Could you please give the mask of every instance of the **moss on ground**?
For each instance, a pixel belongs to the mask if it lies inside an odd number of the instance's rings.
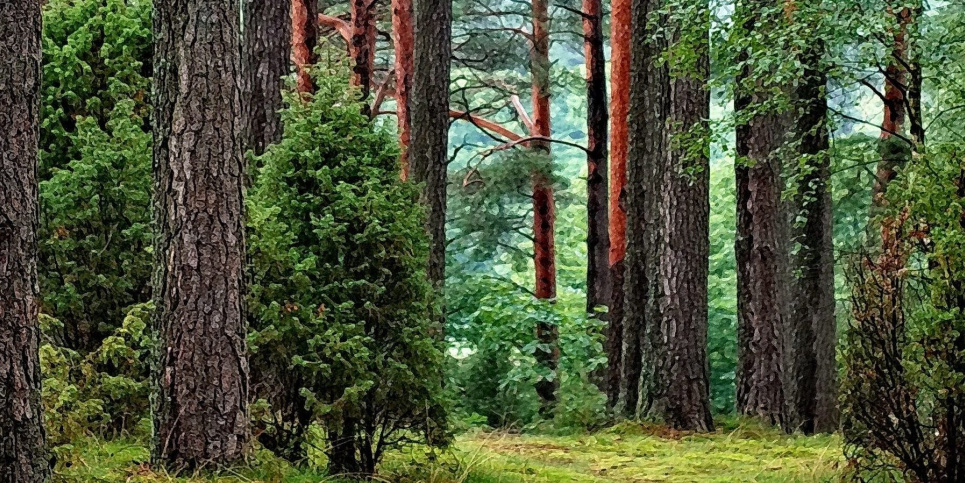
[[[816,482],[833,480],[837,475],[841,460],[840,439],[835,436],[789,436],[751,424],[730,424],[710,436],[678,433],[652,426],[626,424],[593,434],[549,435],[524,435],[504,433],[476,432],[460,436],[451,451],[432,457],[417,449],[390,455],[378,481],[405,483],[506,483],[607,482]],[[214,475],[200,474],[177,478],[152,471],[147,464],[148,452],[144,442],[136,440],[107,442],[87,440],[59,449],[57,482],[203,483],[314,483],[339,481],[314,470],[293,468],[263,452],[257,453],[247,467]]]

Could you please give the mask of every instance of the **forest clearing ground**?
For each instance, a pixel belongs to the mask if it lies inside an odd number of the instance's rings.
[[[390,455],[378,482],[421,483],[499,483],[614,482],[819,482],[835,479],[842,461],[839,436],[790,436],[751,424],[726,424],[713,435],[694,435],[677,433],[655,426],[624,424],[601,432],[564,435],[525,435],[502,432],[475,431],[458,436],[452,451],[429,464],[420,448]],[[219,477],[201,476],[173,478],[151,471],[147,464],[148,453],[143,441],[105,442],[86,440],[70,447],[68,453],[62,454],[59,474],[53,481],[67,483],[83,482],[178,483],[334,483],[338,481],[317,472],[295,469],[261,452],[250,468],[222,473]]]

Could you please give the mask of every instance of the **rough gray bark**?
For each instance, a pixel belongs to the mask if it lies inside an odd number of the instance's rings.
[[[154,279],[155,323],[159,342],[155,373],[153,462],[175,469],[229,465],[241,459],[248,441],[248,373],[244,297],[245,240],[243,203],[244,177],[245,116],[241,99],[241,49],[239,5],[233,0],[159,0],[154,5],[155,58],[154,63],[154,161],[155,275]]]
[[[452,6],[451,0],[413,0],[414,33],[414,52],[410,109],[412,136],[409,152],[412,179],[418,183],[424,183],[422,198],[429,210],[428,225],[431,245],[428,274],[430,279],[441,292],[444,284],[446,239],[445,235],[448,149],[449,106]]]
[[[37,268],[38,184],[37,180],[41,67],[41,1],[0,1],[0,479],[12,483],[41,483],[50,478],[50,467],[47,455],[40,390],[41,378],[38,352],[40,337],[38,313]]]
[[[777,152],[784,143],[787,131],[787,114],[774,112],[768,105],[770,85],[765,85],[763,74],[754,72],[752,57],[737,80],[738,90],[735,101],[735,110],[739,113],[751,113],[750,120],[737,127],[737,152],[739,159],[735,167],[737,191],[737,233],[735,243],[735,254],[737,265],[738,343],[737,384],[737,408],[739,413],[759,417],[774,424],[783,424],[785,419],[784,370],[784,298],[781,291],[786,286],[787,254],[786,231],[782,201],[783,186],[782,175],[783,164]],[[746,2],[742,7],[747,35],[751,35],[766,22],[781,22],[780,18],[760,18],[761,9],[781,6],[776,0]],[[742,56],[745,60],[756,54],[745,52]]]
[[[807,170],[798,178],[794,204],[797,215],[803,222],[795,223],[792,237],[799,246],[791,264],[795,271],[793,309],[788,321],[787,392],[792,427],[807,433],[836,431],[838,426],[836,360],[835,353],[837,339],[836,328],[834,286],[834,260],[832,230],[832,205],[830,185],[830,166],[827,98],[825,89],[827,78],[822,65],[823,46],[816,44],[802,55],[805,72],[795,94],[801,115],[796,121],[795,134],[799,144],[799,154],[806,159]]]
[[[627,215],[625,273],[624,284],[622,372],[619,397],[615,409],[616,413],[630,418],[638,416],[643,358],[642,352],[647,326],[655,320],[654,306],[650,302],[656,280],[657,266],[656,244],[659,230],[659,194],[666,153],[666,136],[664,130],[668,106],[669,94],[668,73],[656,60],[663,52],[663,43],[652,39],[648,18],[661,7],[659,0],[634,0],[632,6],[632,46],[631,51],[626,202]]]
[[[676,429],[707,432],[714,429],[709,396],[709,365],[707,354],[708,320],[707,290],[709,263],[709,138],[704,134],[694,139],[693,132],[707,133],[710,114],[710,93],[706,85],[709,74],[709,27],[710,13],[706,2],[702,2],[694,27],[701,30],[685,46],[697,55],[697,63],[686,71],[674,72],[669,83],[667,121],[658,125],[668,126],[661,182],[653,197],[659,197],[657,242],[654,248],[656,271],[651,277],[656,279],[651,292],[652,317],[646,326],[643,356],[645,371],[641,400],[643,416],[661,420]],[[702,143],[701,149],[694,151],[690,145],[677,147],[677,142],[683,135]],[[680,32],[692,26],[673,25],[672,48],[680,48]]]
[[[290,0],[244,0],[244,41],[243,48],[246,98],[249,106],[247,132],[249,140],[247,147],[257,155],[262,154],[267,146],[280,140],[282,133],[282,126],[279,112],[283,106],[281,93],[284,86],[284,77],[289,73],[290,67],[291,9]]]

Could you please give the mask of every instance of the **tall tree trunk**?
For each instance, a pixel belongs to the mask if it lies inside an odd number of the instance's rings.
[[[249,140],[247,147],[253,150],[256,155],[262,154],[267,146],[280,140],[282,133],[281,121],[279,111],[283,108],[282,91],[284,87],[284,76],[288,74],[290,53],[289,37],[292,25],[290,19],[290,1],[266,0],[245,0],[244,25],[244,45],[243,50],[246,79],[245,87],[249,106],[248,124],[246,129]]]
[[[314,91],[315,87],[309,68],[317,62],[317,54],[315,50],[318,40],[318,21],[317,0],[291,0],[292,41],[291,50],[292,61],[296,67],[297,75],[296,90],[301,93],[309,93]]]
[[[414,22],[412,88],[409,98],[412,130],[419,135],[412,137],[409,158],[412,180],[423,184],[422,201],[428,208],[428,229],[431,245],[428,271],[430,280],[441,294],[445,283],[447,177],[448,151],[450,58],[451,51],[452,0],[413,0]]]
[[[669,127],[661,189],[653,195],[659,197],[660,237],[656,246],[657,282],[651,295],[659,318],[652,319],[646,327],[644,362],[646,369],[642,399],[644,415],[662,420],[673,428],[705,432],[714,430],[709,394],[709,364],[707,356],[708,316],[709,224],[709,162],[710,142],[707,133],[710,114],[710,93],[706,84],[709,78],[709,44],[710,12],[707,1],[701,1],[697,20],[693,26],[674,25],[673,43],[679,42],[686,32],[697,29],[686,43],[687,50],[698,56],[692,72],[675,73],[669,85],[668,120],[658,125]],[[697,138],[701,149],[688,145],[678,147],[676,139],[694,139],[693,132],[701,133]]]
[[[409,113],[409,92],[412,86],[413,50],[412,0],[392,0],[392,18],[395,59],[395,91],[397,122],[399,134],[401,175],[403,181],[407,180],[409,176],[408,148],[411,141],[411,121]]]
[[[39,353],[40,331],[38,316],[37,270],[38,184],[37,180],[41,67],[41,1],[0,1],[0,138],[0,476],[12,483],[40,483],[49,480],[50,470],[44,433]]]
[[[791,427],[799,429],[806,433],[835,431],[838,427],[836,361],[836,330],[834,284],[834,260],[832,230],[832,203],[830,185],[830,145],[827,118],[828,110],[826,89],[827,77],[823,64],[824,48],[822,43],[816,42],[800,56],[805,70],[794,95],[799,114],[794,130],[805,169],[797,179],[797,189],[793,203],[798,220],[793,227],[793,239],[800,245],[792,258],[793,271],[797,274],[793,282],[793,309],[788,321],[787,376],[786,395],[789,403]]]
[[[607,161],[608,157],[607,134],[609,120],[607,107],[606,66],[602,20],[602,0],[583,0],[584,51],[586,67],[588,153],[587,198],[588,225],[587,240],[588,261],[587,272],[587,312],[593,315],[595,308],[608,306],[609,291],[609,259]]]
[[[630,90],[631,0],[611,0],[611,112],[608,217],[610,288],[608,317],[609,321],[606,345],[606,352],[608,360],[607,395],[609,408],[615,407],[619,398],[622,375],[623,341],[623,322],[624,286],[627,221],[624,201],[627,179],[628,117]]]
[[[538,173],[533,174],[534,240],[536,283],[535,297],[544,300],[554,300],[556,296],[556,273],[554,235],[555,223],[555,204],[551,173]],[[533,120],[532,136],[547,138],[551,136],[550,114],[549,41],[549,25],[548,2],[544,0],[532,0],[533,25],[531,57]],[[536,359],[546,373],[552,374],[551,378],[542,378],[536,385],[536,391],[541,401],[541,412],[546,416],[555,406],[559,381],[557,373],[559,357],[558,338],[558,327],[549,322],[539,322],[536,329],[537,338],[543,348],[536,349]],[[535,141],[529,144],[535,150],[550,156],[549,142]]]
[[[632,5],[631,36],[632,40],[627,131],[628,148],[626,160],[625,204],[626,208],[626,246],[623,317],[623,342],[619,398],[614,411],[630,418],[638,416],[643,367],[643,345],[648,324],[654,321],[654,306],[650,302],[656,280],[657,266],[657,247],[659,224],[659,196],[666,155],[664,129],[667,115],[669,96],[669,84],[667,71],[658,60],[664,49],[664,42],[655,39],[648,20],[663,6],[660,0],[635,0]]]
[[[787,114],[762,110],[770,98],[767,91],[774,87],[764,80],[769,73],[755,72],[756,52],[745,52],[741,55],[748,64],[737,79],[736,112],[751,116],[745,123],[737,127],[737,152],[739,159],[735,166],[737,193],[737,232],[735,246],[737,269],[738,339],[737,388],[737,409],[739,413],[759,417],[773,424],[782,424],[785,419],[784,369],[784,311],[782,293],[787,267],[783,203],[782,163],[777,152],[785,141]],[[758,30],[770,29],[773,22],[781,22],[781,17],[772,15],[763,16],[762,12],[775,6],[767,1],[754,1],[743,7],[745,35],[756,35]]]
[[[376,25],[375,10],[376,0],[351,0],[351,34],[349,50],[353,61],[351,83],[360,89],[360,98],[367,103],[372,88],[377,30]],[[366,113],[370,112],[367,106]]]
[[[154,298],[156,307],[154,322],[160,342],[155,376],[153,462],[175,469],[228,465],[242,459],[248,438],[248,369],[244,304],[245,239],[243,206],[244,166],[243,156],[245,115],[241,98],[241,50],[238,3],[232,0],[163,0],[155,3],[154,182],[155,254]]]
[[[906,133],[908,81],[909,51],[909,26],[913,21],[911,8],[904,7],[895,13],[896,26],[891,37],[892,41],[890,57],[885,70],[884,91],[884,111],[879,140],[879,147],[881,158],[877,166],[872,199],[873,207],[877,209],[886,205],[885,196],[888,184],[896,177],[896,169],[910,158],[911,150]]]

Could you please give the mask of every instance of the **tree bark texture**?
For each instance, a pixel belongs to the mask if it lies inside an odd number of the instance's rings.
[[[0,1],[0,134],[0,479],[12,483],[39,483],[48,481],[50,474],[43,423],[39,350],[40,337],[37,272],[39,208],[38,203],[38,157],[41,71],[41,1]]]
[[[912,10],[906,7],[895,13],[896,26],[890,37],[892,42],[889,60],[884,73],[885,77],[883,97],[884,111],[879,140],[880,159],[876,169],[876,176],[872,193],[873,208],[880,208],[886,204],[885,195],[888,184],[896,177],[896,169],[910,158],[910,147],[906,133],[906,122],[908,111],[908,83],[910,59],[909,52],[909,26],[913,23]]]
[[[290,32],[292,27],[290,17],[291,9],[289,1],[269,0],[246,0],[244,18],[244,45],[243,49],[247,99],[249,104],[249,113],[247,131],[249,138],[248,148],[253,150],[256,155],[262,154],[267,146],[280,140],[282,135],[282,127],[279,111],[283,108],[282,93],[284,86],[284,77],[289,73],[289,61],[291,48],[289,44]]]
[[[310,93],[316,89],[309,68],[317,62],[317,55],[315,51],[318,40],[318,19],[317,0],[291,0],[291,30],[292,34],[291,53],[292,61],[296,68],[297,75],[296,90],[301,93]]]
[[[767,74],[754,72],[755,52],[744,52],[743,57],[748,63],[739,77],[735,108],[738,113],[749,113],[750,119],[737,127],[737,153],[739,158],[735,166],[737,193],[737,233],[735,243],[737,270],[738,340],[737,387],[737,408],[739,413],[762,418],[772,424],[782,424],[785,420],[784,368],[784,314],[782,291],[786,283],[788,245],[783,239],[786,235],[782,198],[783,190],[782,173],[783,165],[778,152],[783,145],[787,132],[787,115],[763,106],[769,101],[768,86],[757,78]],[[759,12],[767,7],[766,2],[751,2],[744,6],[746,35],[754,35],[756,29],[765,27]]]
[[[608,156],[607,135],[609,119],[607,107],[606,66],[602,20],[602,0],[583,0],[584,51],[586,67],[588,154],[587,202],[588,222],[587,245],[588,256],[587,277],[587,312],[593,314],[596,308],[608,306],[609,292],[609,253],[607,163]]]
[[[709,263],[709,162],[710,142],[705,133],[701,135],[702,150],[688,152],[689,145],[678,147],[676,140],[684,136],[691,140],[693,132],[707,133],[710,114],[710,93],[706,83],[709,78],[709,41],[710,13],[707,2],[701,2],[700,15],[707,21],[701,23],[700,39],[691,46],[698,59],[693,72],[676,73],[670,81],[667,125],[669,138],[665,143],[666,159],[660,190],[653,193],[659,200],[659,231],[656,252],[657,273],[651,296],[658,316],[647,321],[643,353],[645,373],[642,398],[644,416],[661,420],[676,429],[709,432],[714,428],[710,404],[709,362],[707,356],[708,318],[707,290]],[[675,24],[676,37],[684,27]]]
[[[445,273],[446,239],[445,233],[446,217],[449,113],[449,93],[451,42],[452,0],[413,0],[414,21],[412,89],[409,97],[412,131],[419,134],[412,137],[409,152],[409,158],[412,180],[423,184],[422,201],[428,208],[428,229],[431,244],[428,270],[429,278],[441,293],[444,286]]]
[[[538,299],[554,300],[556,296],[556,273],[554,236],[555,224],[555,205],[553,188],[549,173],[533,173],[534,244],[534,254],[536,285],[535,295]],[[533,136],[547,138],[551,136],[550,112],[549,43],[549,23],[548,2],[544,0],[532,0],[533,23],[531,57],[532,94],[533,112]],[[545,371],[553,375],[552,380],[543,377],[536,385],[536,391],[541,401],[541,410],[545,415],[555,406],[559,384],[557,372],[559,359],[558,336],[558,326],[545,322],[539,322],[536,328],[537,339],[544,348],[536,350],[536,359]],[[550,156],[550,143],[543,141],[533,141],[529,146]]]
[[[793,239],[799,246],[791,261],[795,277],[793,281],[793,309],[788,320],[786,394],[789,403],[791,427],[809,434],[815,432],[832,432],[838,429],[836,347],[837,343],[834,286],[834,256],[830,175],[830,142],[827,120],[828,110],[826,89],[827,79],[822,62],[824,47],[816,43],[800,57],[806,69],[794,96],[801,114],[796,120],[795,135],[799,143],[799,154],[808,168],[797,180],[798,187],[793,202],[798,219],[804,219],[793,227]]]
[[[409,94],[412,84],[413,56],[413,37],[412,0],[392,0],[392,20],[395,58],[395,93],[397,120],[399,134],[401,177],[404,182],[409,176],[408,148],[411,141],[411,121],[409,113]]]
[[[627,138],[628,142],[625,196],[626,216],[626,268],[623,286],[624,295],[621,375],[619,397],[614,411],[630,419],[638,416],[643,368],[643,349],[647,326],[655,320],[654,306],[650,302],[656,283],[660,193],[666,159],[666,136],[665,131],[669,97],[669,79],[665,68],[657,60],[664,50],[664,42],[654,39],[648,19],[662,7],[660,0],[634,0],[632,7],[630,82]]]
[[[377,30],[375,12],[376,0],[351,0],[351,35],[349,43],[349,48],[353,63],[351,81],[352,85],[360,88],[360,98],[367,102],[372,88]]]
[[[176,470],[230,464],[242,459],[248,441],[248,370],[244,298],[245,240],[243,199],[245,114],[241,98],[241,55],[238,3],[232,0],[167,0],[155,2],[154,177],[155,257],[154,295],[156,310],[154,321],[159,343],[155,373],[153,461]]]
[[[606,352],[608,360],[607,395],[609,408],[615,407],[619,398],[622,372],[624,282],[625,270],[624,260],[626,253],[626,218],[625,193],[627,180],[628,116],[630,88],[631,0],[611,0],[611,87],[610,146],[608,216],[610,291],[608,302],[608,330],[606,344]]]

